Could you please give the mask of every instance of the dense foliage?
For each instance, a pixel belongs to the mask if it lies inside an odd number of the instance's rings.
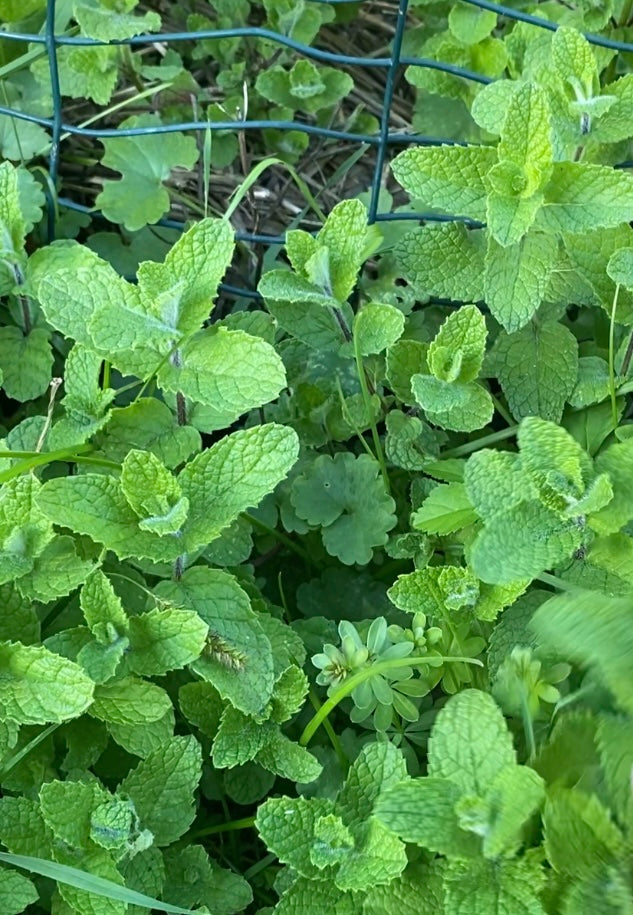
[[[0,914],[137,915],[146,912],[283,915],[630,915],[633,910],[633,420],[633,178],[624,166],[633,133],[633,82],[628,55],[588,43],[582,30],[621,40],[633,37],[630,2],[543,3],[529,8],[561,25],[556,32],[508,20],[468,4],[414,2],[404,51],[463,66],[495,81],[475,83],[437,70],[409,68],[418,131],[442,116],[469,144],[410,145],[391,160],[383,200],[437,215],[437,221],[369,224],[365,194],[335,204],[316,232],[295,227],[259,267],[258,299],[217,297],[237,252],[229,215],[200,215],[174,243],[157,246],[149,228],[173,203],[172,167],[229,166],[241,150],[228,133],[201,149],[187,135],[106,140],[103,164],[123,177],[105,181],[95,203],[125,234],[102,233],[61,207],[57,242],[43,244],[44,179],[37,158],[49,141],[37,126],[4,118],[0,189]],[[243,58],[234,39],[166,53],[158,69],[125,47],[62,50],[62,93],[107,104],[120,78],[191,80],[192,62],[213,54],[228,98],[268,49],[255,42]],[[284,53],[253,78],[260,110],[332,123],[352,77],[291,60]],[[325,3],[215,2],[207,5],[211,24],[260,23],[308,43],[341,12]],[[82,0],[62,7],[60,28],[107,40],[162,28],[159,13],[128,2]],[[30,61],[5,70],[4,90],[25,102],[47,82],[38,49]],[[21,0],[19,15],[43,18],[41,0]],[[285,136],[269,133],[259,154],[278,153]],[[0,15],[12,22],[19,4],[0,0]],[[186,23],[201,30],[206,17],[192,7]],[[95,54],[104,58],[91,90]]]

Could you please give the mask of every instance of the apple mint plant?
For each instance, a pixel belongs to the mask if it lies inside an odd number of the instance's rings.
[[[415,3],[429,30],[406,37],[442,61],[481,68],[496,81],[458,92],[450,72],[419,80],[420,98],[441,97],[467,110],[473,125],[468,146],[410,146],[394,157],[382,199],[399,206],[401,189],[440,218],[415,228],[372,223],[365,195],[336,201],[314,231],[295,227],[261,265],[257,300],[224,295],[239,248],[229,214],[203,213],[179,237],[154,239],[149,258],[136,230],[167,211],[172,168],[191,168],[210,151],[184,136],[108,138],[106,160],[123,177],[104,181],[100,204],[126,233],[91,233],[40,244],[44,195],[26,165],[0,164],[0,913],[119,915],[211,913],[485,915],[624,915],[631,912],[633,474],[632,418],[633,184],[626,168],[614,168],[630,138],[628,61],[582,37],[590,28],[627,37],[630,4],[538,5],[561,26],[552,33],[469,4]],[[327,120],[350,87],[346,73],[292,60],[287,51],[256,75],[257,92],[271,105]],[[312,42],[340,10],[329,5],[265,0],[266,24],[299,41]],[[155,12],[85,1],[71,14],[80,30],[151,28]],[[246,66],[231,35],[215,46],[224,91],[236,93]],[[259,5],[214,1],[206,12],[228,28],[249,22]],[[112,59],[149,79],[142,55],[111,45]],[[195,10],[189,27],[204,29],[207,15]],[[72,44],[61,62],[82,59]],[[206,39],[187,53],[202,60]],[[160,69],[182,65],[166,54]],[[260,34],[256,53],[271,50]]]

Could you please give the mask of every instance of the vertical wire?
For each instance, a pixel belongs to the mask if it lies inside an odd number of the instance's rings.
[[[389,135],[390,114],[395,88],[396,79],[400,65],[400,60],[409,0],[400,0],[391,58],[391,63],[387,73],[387,77],[383,101],[383,108],[381,116],[380,141],[378,146],[368,214],[368,220],[370,224],[374,223],[378,212],[379,198],[382,180],[382,175],[385,162]]]
[[[49,155],[49,172],[52,185],[56,189],[59,168],[59,164],[62,120],[62,100],[60,88],[57,54],[57,37],[55,31],[56,0],[47,0],[47,6],[45,30],[45,43],[48,58],[53,105],[51,148]],[[49,243],[55,240],[56,229],[55,225],[56,209],[54,202],[49,201],[47,213],[47,234]]]

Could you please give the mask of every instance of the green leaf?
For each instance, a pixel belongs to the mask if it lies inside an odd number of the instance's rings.
[[[545,235],[537,233],[529,233],[517,243],[502,247],[493,238],[489,240],[485,263],[484,286],[484,296],[492,314],[503,326],[509,334],[520,330],[535,314],[545,294],[548,280],[556,259],[557,249]]]
[[[170,845],[183,835],[192,823],[195,816],[195,801],[194,794],[201,776],[202,762],[201,748],[195,737],[176,737],[147,756],[120,784],[118,791],[132,800],[142,825],[153,833],[155,844],[160,847]]]
[[[540,807],[545,797],[544,779],[532,769],[526,766],[512,765],[502,769],[494,779],[486,795],[487,819],[485,825],[483,852],[485,857],[494,858],[514,852],[521,843],[523,827]]]
[[[486,521],[522,502],[536,497],[536,490],[527,474],[522,471],[519,458],[516,454],[486,449],[482,449],[469,457],[464,472],[464,485],[467,497],[479,516]]]
[[[571,877],[580,878],[606,864],[611,863],[622,853],[624,846],[623,838],[618,829],[611,820],[609,812],[594,795],[589,795],[579,790],[556,787],[549,790],[543,814],[545,834],[545,846],[548,858],[555,870]]]
[[[476,382],[466,383],[445,381],[431,375],[414,375],[411,380],[412,390],[417,402],[424,410],[429,421],[445,429],[468,432],[481,428],[491,421],[494,411],[493,403],[488,391]]]
[[[80,595],[80,605],[87,624],[94,637],[102,644],[106,645],[110,643],[113,637],[124,635],[128,632],[128,617],[109,580],[101,570],[95,570],[83,585]]]
[[[103,435],[103,446],[109,458],[122,463],[129,450],[136,448],[143,451],[151,451],[167,466],[172,469],[185,462],[195,452],[200,451],[200,435],[192,426],[179,426],[175,417],[165,403],[154,398],[140,398],[128,407],[114,409]]]
[[[458,3],[451,7],[448,17],[448,24],[451,31],[457,40],[464,44],[470,45],[478,43],[489,36],[497,24],[497,13],[477,8],[464,3]]]
[[[129,619],[129,653],[127,657],[130,670],[141,676],[162,676],[171,670],[181,669],[199,657],[206,643],[208,632],[208,626],[195,612],[181,609],[155,609]]]
[[[168,211],[170,203],[168,193],[163,184],[175,166],[191,169],[199,158],[195,138],[178,132],[161,135],[104,138],[103,144],[105,149],[102,164],[122,174],[119,181],[105,181],[101,192],[96,199],[96,204],[111,222],[123,224],[128,231],[135,231],[151,223],[155,223]],[[160,126],[159,116],[147,114],[127,119],[120,124],[122,128]]]
[[[413,614],[419,612],[435,619],[453,619],[457,612],[464,609],[471,611],[479,599],[479,583],[470,570],[462,567],[447,565],[443,567],[428,567],[403,575],[399,575],[396,581],[387,592],[390,599],[399,609]]]
[[[428,349],[427,358],[429,369],[436,378],[448,381],[472,382],[479,376],[483,362],[487,335],[487,331],[484,317],[475,305],[466,305],[451,313],[443,323]]]
[[[557,655],[591,668],[599,679],[610,689],[619,705],[630,713],[633,708],[633,673],[627,659],[631,650],[632,633],[631,620],[633,611],[627,598],[608,597],[591,592],[575,592],[571,594],[558,596],[547,601],[535,613],[532,624],[540,640],[555,651]]]
[[[583,540],[583,531],[574,519],[568,520],[536,501],[527,501],[499,513],[477,536],[471,550],[470,561],[475,572],[483,581],[495,584],[508,584],[519,579],[532,579],[547,569],[553,568],[567,560]]]
[[[205,405],[204,431],[209,432],[229,426],[244,413],[275,399],[286,384],[286,378],[283,363],[271,345],[259,338],[238,330],[229,330],[221,326],[215,326],[200,332],[179,351],[179,358],[165,363],[158,373],[158,381],[162,388],[173,393],[180,392],[192,400]]]
[[[294,430],[273,423],[231,433],[199,455],[185,467],[178,478],[183,494],[190,501],[189,517],[184,529],[183,550],[193,550],[212,541],[243,511],[256,505],[284,479],[298,457],[299,440]]]
[[[598,473],[607,473],[613,487],[614,497],[610,503],[590,519],[593,527],[601,533],[608,534],[618,532],[633,516],[633,497],[630,486],[631,473],[633,469],[633,440],[613,444],[598,454],[595,459],[595,468]]]
[[[0,252],[11,261],[16,261],[22,251],[26,234],[26,227],[21,205],[19,187],[19,171],[10,163],[6,161],[0,164],[0,226],[3,234],[0,240]]]
[[[386,493],[377,462],[367,455],[355,456],[349,453],[339,453],[333,458],[322,454],[292,483],[291,502],[298,516],[312,525],[322,527],[322,538],[326,550],[347,565],[366,564],[371,560],[374,548],[387,543],[387,532],[396,524],[395,503]]]
[[[571,397],[577,382],[579,361],[577,340],[569,329],[556,322],[548,321],[541,323],[534,322],[514,334],[501,333],[495,342],[491,363],[492,369],[498,378],[511,411],[517,422],[527,416],[535,415],[554,422],[560,422],[565,404]]]
[[[255,88],[262,97],[278,105],[295,110],[300,110],[312,113],[336,104],[353,90],[353,79],[347,74],[333,67],[318,67],[310,61],[301,59],[295,62],[289,71],[280,65],[270,67],[260,73],[256,81]]]
[[[430,147],[415,147],[400,153],[392,163],[392,169],[396,179],[413,199],[420,199],[425,205],[436,207],[444,211],[477,219],[486,219],[486,191],[484,177],[497,161],[496,149],[481,147],[442,146],[438,148]]]
[[[81,27],[82,33],[89,37],[105,42],[113,40],[120,40],[144,33],[158,31],[161,26],[161,18],[156,12],[147,12],[140,16],[135,16],[106,4],[102,5],[98,0],[75,0],[73,7],[73,16]]]
[[[25,724],[60,723],[79,716],[89,707],[93,697],[94,684],[78,665],[53,653],[42,646],[29,646],[3,641],[0,645],[0,664],[5,672],[0,680],[0,703],[4,716]]]
[[[171,702],[167,693],[156,684],[133,677],[128,677],[98,686],[95,690],[93,703],[89,714],[103,721],[126,725],[140,725],[161,719],[171,708]]]
[[[166,255],[163,263],[145,261],[138,266],[138,277],[139,287],[151,313],[182,335],[187,335],[195,331],[208,319],[219,284],[232,258],[234,247],[233,232],[229,223],[223,219],[204,218],[183,233]]]
[[[44,783],[39,791],[40,810],[46,824],[56,839],[75,849],[87,849],[90,841],[91,814],[97,806],[110,796],[96,782],[88,783],[68,781],[64,782],[55,780]]]
[[[445,778],[426,777],[408,780],[393,786],[381,795],[376,808],[376,816],[390,829],[407,842],[418,844],[431,851],[452,857],[468,859],[477,856],[481,845],[480,840],[460,827],[455,808],[462,794],[460,786]]]
[[[553,167],[551,180],[545,190],[544,203],[536,218],[536,227],[548,232],[580,232],[589,229],[614,227],[633,219],[633,178],[627,174],[602,165],[587,165],[571,162],[556,162]]]
[[[3,868],[0,872],[0,907],[4,915],[18,915],[25,910],[28,906],[37,902],[39,898],[39,894],[34,884],[28,878],[14,870]]]
[[[485,795],[502,769],[516,763],[516,756],[503,714],[490,695],[473,689],[468,689],[451,697],[438,714],[429,740],[428,763],[429,776],[450,780],[465,794]]]
[[[219,866],[216,862],[209,858],[204,848],[199,845],[191,845],[178,849],[169,849],[165,854],[166,878],[162,896],[190,907],[204,904],[217,915],[230,915],[244,910],[252,901],[252,891],[245,879],[231,870]]]
[[[354,288],[360,268],[369,253],[367,247],[372,233],[367,224],[367,212],[365,206],[357,199],[341,201],[333,208],[317,237],[318,242],[328,250],[327,262],[328,282],[323,290],[340,302],[345,302]]]
[[[433,534],[449,534],[468,526],[477,520],[477,513],[470,501],[463,484],[455,482],[444,485],[440,484],[434,488],[418,510],[410,517],[413,529]]]
[[[426,355],[429,346],[416,340],[401,339],[387,350],[386,357],[386,369],[388,385],[402,402],[406,404],[414,404],[415,400],[411,387],[411,377],[416,374],[426,374],[428,370]]]
[[[603,714],[598,724],[596,739],[612,805],[621,822],[629,822],[632,803],[630,787],[630,775],[633,768],[633,739],[628,718],[621,716]]]
[[[545,915],[546,911],[540,899],[540,892],[544,882],[544,874],[538,858],[532,857],[473,864],[452,863],[445,873],[444,882],[446,912],[468,912],[474,915]]]
[[[368,303],[355,315],[353,330],[361,355],[366,356],[379,353],[396,343],[403,331],[405,322],[403,313],[393,306],[384,304]]]
[[[319,869],[313,862],[310,854],[316,824],[319,819],[332,813],[333,807],[332,802],[323,798],[303,798],[272,797],[258,807],[255,825],[262,840],[281,862],[288,864],[299,874],[309,878],[326,879],[331,875],[331,871]]]
[[[36,399],[46,391],[50,383],[53,357],[49,339],[50,333],[45,327],[37,326],[25,336],[17,326],[0,327],[0,369],[3,377],[2,386],[7,396],[22,402]]]
[[[178,533],[182,527],[187,517],[189,505],[188,499],[182,496],[181,490],[175,478],[154,454],[131,449],[126,456],[122,466],[120,484],[128,503],[140,520],[139,527],[143,530],[154,531],[160,536]]]
[[[162,582],[156,589],[157,595],[189,610],[194,610],[209,628],[207,644],[201,656],[191,664],[192,670],[215,687],[223,698],[227,699],[239,710],[248,715],[261,717],[273,693],[274,673],[271,644],[250,605],[250,601],[246,593],[232,576],[225,572],[204,567],[193,567],[185,572],[180,582]]]
[[[395,252],[399,266],[406,280],[411,283],[419,296],[432,295],[457,301],[478,301],[484,299],[483,266],[485,251],[485,232],[476,230],[467,230],[464,225],[457,223],[440,223],[428,225],[407,234],[398,242]]]
[[[598,79],[598,70],[595,58],[591,46],[581,33],[574,28],[563,26],[552,35],[552,57],[555,69],[560,77],[580,98],[591,99],[593,93],[594,85]]]
[[[193,911],[168,904],[134,891],[110,880],[68,865],[39,858],[17,854],[7,854],[0,851],[0,860],[25,869],[33,873],[55,880],[59,883],[101,897],[105,900],[119,901],[125,905],[130,904],[153,908],[171,915],[196,915]],[[99,910],[105,913],[105,909]]]

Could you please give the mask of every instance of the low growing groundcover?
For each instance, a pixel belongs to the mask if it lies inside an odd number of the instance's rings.
[[[4,160],[0,172],[0,915],[139,915],[152,912],[283,915],[632,915],[633,903],[633,180],[624,162],[633,136],[633,80],[627,55],[587,43],[583,30],[620,40],[630,37],[631,3],[538,4],[537,12],[561,26],[552,32],[464,4],[417,3],[424,53],[476,68],[495,59],[494,83],[471,85],[433,70],[419,92],[469,116],[468,145],[407,146],[390,162],[383,197],[455,220],[370,224],[366,194],[336,202],[315,232],[291,228],[283,249],[258,264],[257,298],[228,298],[220,291],[236,256],[234,212],[196,216],[176,240],[131,267],[115,243],[85,227],[44,245],[40,166]],[[82,0],[75,15],[80,24],[110,5]]]

